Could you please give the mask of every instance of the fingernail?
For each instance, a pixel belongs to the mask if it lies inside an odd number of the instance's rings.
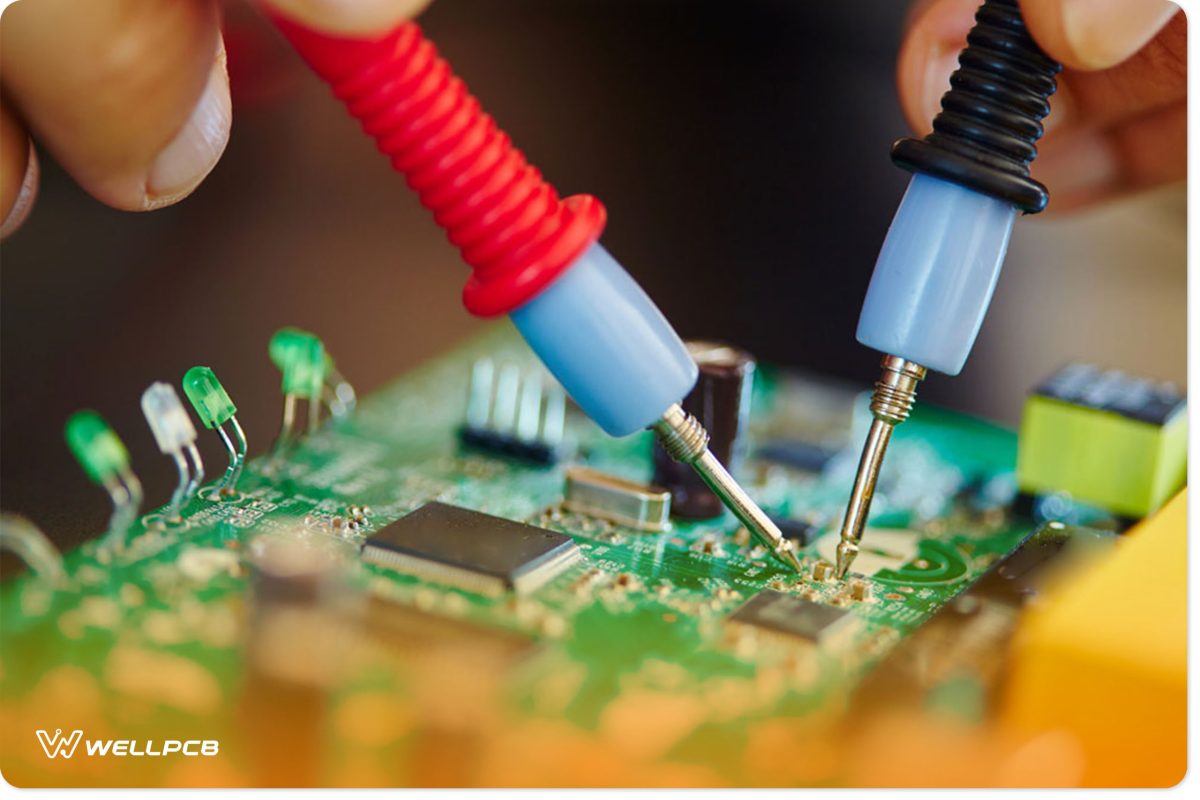
[[[950,89],[949,80],[951,75],[957,67],[959,51],[955,49],[939,49],[932,53],[926,63],[922,93],[922,105],[926,127],[924,133],[931,129],[933,119],[941,110],[941,98]]]
[[[192,191],[215,166],[227,144],[231,125],[231,102],[224,47],[222,43],[213,65],[208,82],[198,102],[189,118],[175,138],[157,157],[148,171],[145,187],[145,209],[149,210],[175,202]]]
[[[37,193],[40,169],[36,150],[30,141],[26,170],[16,198],[6,218],[0,226],[0,239],[4,239],[22,225],[32,209]]]
[[[1130,57],[1154,37],[1179,8],[1176,4],[1163,0],[1063,0],[1062,9],[1063,28],[1066,39],[1080,65],[1092,69],[1107,69]]]

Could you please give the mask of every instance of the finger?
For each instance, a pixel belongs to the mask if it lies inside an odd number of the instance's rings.
[[[317,29],[346,34],[365,34],[386,30],[399,22],[415,17],[428,6],[431,0],[360,0],[348,4],[342,0],[260,0],[264,5],[274,8],[291,18]]]
[[[1052,112],[1045,120],[1046,144],[1058,136],[1068,136],[1081,129],[1107,129],[1126,121],[1170,107],[1186,98],[1186,18],[1180,13],[1170,18],[1158,35],[1131,57],[1114,68],[1093,72],[1068,69],[1059,76],[1057,92],[1051,100]],[[907,119],[918,134],[926,134],[940,106],[940,97],[949,87],[949,75],[957,66],[957,53],[965,46],[967,32],[973,24],[973,14],[978,6],[977,0],[930,0],[915,17],[899,54],[898,73],[900,99]],[[1044,146],[1039,161],[1047,156]]]
[[[109,205],[128,210],[145,210],[174,202],[190,193],[214,166],[228,139],[230,120],[229,89],[215,3],[205,0],[39,0],[14,4],[6,10],[0,24],[0,67],[6,92],[13,99],[36,138],[87,191]]]
[[[1180,9],[1177,5],[1167,0],[1021,0],[1021,8],[1031,35],[1050,56],[1068,67],[1085,70],[1107,69],[1124,61],[1145,46]]]
[[[1129,121],[1107,130],[1082,130],[1047,143],[1040,158],[1034,164],[1033,175],[1051,189],[1050,209],[1057,212],[1070,210],[1149,188],[1182,180],[1186,177],[1186,101],[1173,106]]]
[[[30,139],[23,125],[11,112],[8,102],[0,95],[0,221],[0,239],[7,237],[22,224],[32,207],[37,192],[38,180],[38,161]]]

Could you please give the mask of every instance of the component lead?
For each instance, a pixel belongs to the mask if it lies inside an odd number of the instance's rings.
[[[673,404],[652,427],[664,449],[672,458],[691,465],[702,479],[756,538],[780,560],[798,573],[802,569],[791,542],[784,538],[779,529],[737,482],[708,448],[708,434],[696,419],[687,413],[677,404]]]
[[[894,427],[907,419],[915,401],[916,388],[926,374],[926,367],[893,355],[885,355],[881,362],[883,370],[880,380],[876,383],[870,406],[873,418],[864,446],[840,535],[837,551],[835,574],[839,579],[845,576],[857,555],[883,461]]]

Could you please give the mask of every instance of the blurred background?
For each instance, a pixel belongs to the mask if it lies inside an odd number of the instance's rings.
[[[907,5],[899,0],[810,3],[770,0],[734,4],[671,0],[437,0],[420,22],[490,112],[563,194],[590,192],[606,202],[610,219],[604,240],[685,336],[728,339],[769,360],[869,383],[878,375],[878,355],[854,342],[857,315],[878,249],[907,179],[887,158],[891,140],[908,133],[896,99],[892,73]],[[466,314],[458,299],[467,268],[369,140],[248,6],[230,2],[225,26],[235,112],[232,139],[221,163],[191,199],[150,215],[114,212],[85,195],[42,153],[43,183],[37,206],[24,227],[0,247],[0,505],[31,517],[63,546],[101,530],[110,511],[104,493],[88,483],[62,443],[62,423],[74,409],[90,406],[106,416],[126,441],[152,506],[165,501],[176,477],[169,460],[158,453],[138,407],[141,391],[154,380],[177,381],[193,363],[212,365],[234,397],[255,454],[273,440],[281,408],[277,375],[265,356],[268,336],[286,323],[317,331],[359,391],[369,391],[487,324]],[[957,380],[933,375],[921,391],[925,399],[1015,425],[1026,390],[1066,360],[1084,359],[1185,385],[1185,198],[1180,186],[1080,214],[1020,220],[994,303],[968,367]],[[215,475],[225,460],[216,436],[201,435],[200,448]]]

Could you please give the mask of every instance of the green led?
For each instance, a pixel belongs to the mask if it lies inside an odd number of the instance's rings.
[[[269,354],[272,361],[283,373],[282,390],[285,395],[293,395],[312,400],[320,397],[328,370],[332,362],[319,338],[313,334],[294,328],[283,328],[273,336],[269,344]]]
[[[218,427],[234,416],[238,410],[211,369],[204,366],[195,366],[187,371],[183,379],[182,384],[185,393],[205,427],[211,429]]]
[[[66,442],[90,479],[100,484],[105,484],[129,469],[128,451],[113,430],[99,414],[89,409],[74,413],[68,420],[65,427]]]
[[[284,368],[282,389],[285,394],[293,394],[314,401],[320,398],[326,375],[326,359],[324,347],[319,339],[313,337],[303,347],[290,364]]]
[[[269,344],[269,358],[275,366],[282,370],[296,359],[304,350],[311,339],[316,339],[315,335],[303,330],[293,327],[286,327],[277,331],[271,338]]]

